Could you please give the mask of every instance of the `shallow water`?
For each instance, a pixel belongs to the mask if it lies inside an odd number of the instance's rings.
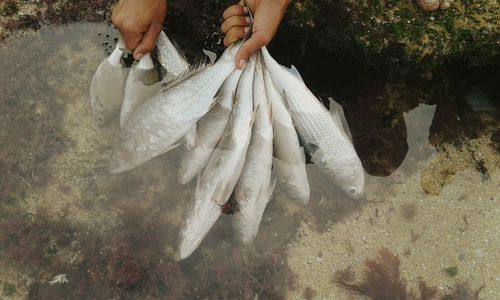
[[[97,129],[91,119],[88,101],[88,88],[93,74],[116,35],[107,25],[75,24],[10,37],[1,47],[0,137],[0,298],[61,299],[157,298],[180,299],[269,299],[282,298],[359,299],[333,282],[337,273],[350,269],[358,282],[362,279],[365,259],[375,259],[383,246],[400,258],[401,277],[417,292],[419,279],[436,288],[441,296],[459,291],[472,295],[479,290],[480,299],[495,299],[500,293],[500,207],[500,160],[498,152],[498,93],[485,78],[482,85],[464,75],[418,83],[411,80],[394,81],[347,76],[345,84],[329,82],[340,75],[320,79],[311,72],[314,65],[299,61],[298,66],[307,83],[321,96],[334,95],[344,105],[356,148],[368,173],[363,200],[353,201],[334,188],[313,165],[307,165],[312,191],[310,206],[303,207],[293,202],[278,188],[265,213],[259,233],[252,249],[241,249],[233,235],[230,215],[222,217],[196,252],[188,259],[179,263],[172,260],[180,224],[194,189],[194,184],[180,185],[176,177],[178,159],[183,150],[179,148],[123,175],[109,175],[107,165],[118,129],[118,120],[105,129]],[[67,283],[49,285],[57,274],[66,274]],[[467,91],[474,91],[474,106],[467,106]]]

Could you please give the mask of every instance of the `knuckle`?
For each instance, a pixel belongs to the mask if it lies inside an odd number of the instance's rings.
[[[254,37],[256,38],[256,42],[261,46],[267,45],[271,40],[272,38],[270,34],[266,32]]]

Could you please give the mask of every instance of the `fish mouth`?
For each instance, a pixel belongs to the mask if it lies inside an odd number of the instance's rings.
[[[201,241],[193,241],[189,240],[191,241],[181,243],[177,252],[175,253],[174,258],[177,261],[183,260],[190,256],[197,248],[199,245]]]

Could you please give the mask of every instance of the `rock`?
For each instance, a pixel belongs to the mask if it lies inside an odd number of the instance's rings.
[[[440,7],[440,0],[416,0],[416,1],[421,8],[425,11],[430,12],[436,10]]]
[[[447,63],[454,61],[465,62],[472,65],[499,65],[500,50],[497,37],[500,32],[498,5],[496,0],[464,0],[450,1],[420,0],[410,3],[403,1],[383,1],[326,0],[310,1],[304,0],[294,2],[288,14],[287,26],[284,30],[288,35],[305,34],[292,39],[301,41],[309,47],[315,47],[315,41],[324,50],[335,55],[354,55],[366,65],[378,67],[386,66],[392,70],[402,70],[413,73],[417,71],[421,74],[432,71]],[[418,3],[433,3],[432,13],[422,10]],[[434,22],[429,21],[429,17],[434,17]]]
[[[353,57],[365,66],[417,74],[427,74],[449,62],[456,61],[465,62],[472,65],[500,65],[500,47],[498,47],[498,36],[500,32],[500,19],[497,0],[416,0],[411,2],[382,0],[372,1],[338,0],[298,0],[292,2],[277,35],[271,44],[286,49],[297,57],[307,55],[310,49],[319,50],[328,55]],[[169,13],[166,26],[168,32],[185,48],[188,56],[201,55],[201,47],[216,52],[223,49],[220,39],[219,27],[223,10],[235,1],[217,0],[200,2],[173,0],[169,0]],[[20,20],[20,16],[31,16],[42,23],[63,23],[75,21],[110,21],[111,1],[98,0],[89,5],[87,1],[52,0],[34,8],[30,8],[33,4],[18,0],[10,0],[10,6],[19,8],[19,12],[13,16],[0,15],[0,36],[7,36],[9,31],[28,27],[33,24]],[[434,20],[428,21],[431,16]]]

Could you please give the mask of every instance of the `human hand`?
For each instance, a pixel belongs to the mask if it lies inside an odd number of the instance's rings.
[[[251,38],[246,41],[241,47],[237,53],[236,58],[236,66],[240,69],[244,67],[249,57],[259,49],[269,43],[275,35],[279,25],[288,6],[291,0],[246,0],[251,9],[254,16],[253,30]],[[226,47],[244,37],[249,28],[251,22],[248,16],[248,10],[244,5],[242,0],[239,4],[230,6],[224,11],[223,15],[224,21],[221,26],[221,31],[225,34],[224,43]]]
[[[128,49],[133,50],[133,56],[135,60],[139,60],[145,54],[154,49],[158,37],[163,27],[163,23],[167,13],[167,0],[119,0],[113,10],[112,17],[112,21],[114,25],[121,33]]]

